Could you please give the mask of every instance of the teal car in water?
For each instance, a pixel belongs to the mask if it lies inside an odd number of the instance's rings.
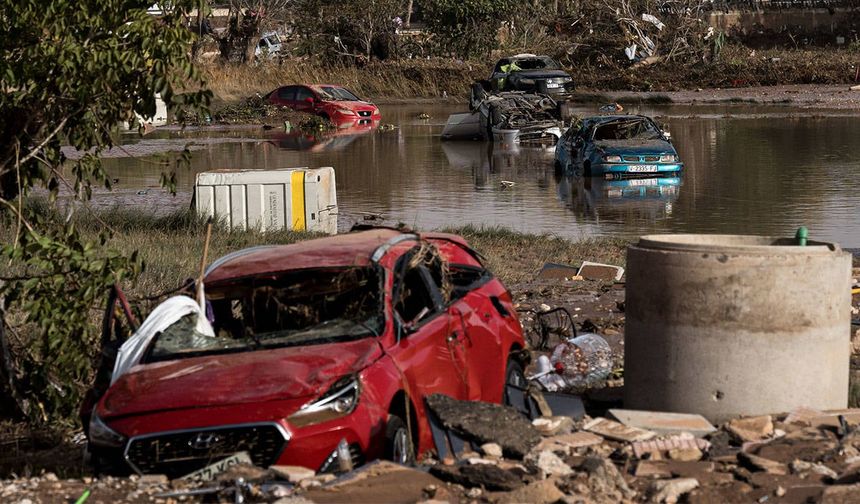
[[[589,177],[596,176],[608,179],[617,178],[634,178],[676,176],[683,170],[683,165],[667,134],[650,117],[639,115],[606,115],[587,118],[571,127],[558,141],[555,153],[556,171]]]

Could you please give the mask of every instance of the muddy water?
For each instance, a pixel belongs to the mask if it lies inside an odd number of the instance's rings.
[[[448,114],[464,108],[456,105],[383,105],[384,122],[398,126],[393,131],[342,132],[321,139],[256,128],[231,131],[184,132],[161,131],[141,139],[127,138],[122,151],[105,159],[106,169],[116,180],[114,193],[96,197],[97,205],[132,205],[161,213],[189,205],[194,173],[216,168],[335,167],[340,208],[339,226],[344,229],[370,215],[424,229],[467,224],[509,227],[520,231],[553,233],[572,238],[592,236],[632,236],[654,232],[695,232],[792,234],[799,225],[806,225],[815,238],[836,241],[847,247],[860,247],[860,141],[860,117],[834,111],[810,111],[781,106],[738,105],[716,106],[630,106],[626,110],[654,115],[667,127],[687,168],[682,178],[653,181],[610,182],[555,177],[552,150],[535,148],[501,149],[485,143],[439,141],[438,136]],[[178,173],[179,195],[170,198],[157,187],[162,168],[151,154],[175,149],[187,141],[195,142],[191,170]],[[428,121],[416,118],[422,111],[433,116]],[[515,182],[507,188],[501,181]]]

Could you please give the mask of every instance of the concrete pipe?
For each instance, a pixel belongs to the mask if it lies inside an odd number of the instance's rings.
[[[654,235],[641,237],[638,243],[628,248],[627,260],[624,403],[627,408],[702,414],[716,424],[735,416],[785,412],[802,405],[820,409],[846,408],[847,404],[850,350],[851,255],[835,244],[809,241],[807,246],[797,246],[795,240],[752,236],[718,235]]]

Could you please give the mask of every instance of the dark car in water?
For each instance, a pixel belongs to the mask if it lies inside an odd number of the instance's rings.
[[[574,84],[569,74],[562,69],[559,63],[547,56],[540,56],[532,54],[520,54],[514,56],[503,58],[496,63],[489,80],[492,88],[502,91],[512,90],[517,91],[533,91],[543,93],[557,93],[573,90]]]
[[[556,145],[555,164],[557,171],[581,175],[586,177],[595,176],[610,178],[676,176],[683,170],[683,164],[669,139],[669,135],[650,117],[639,115],[606,115],[587,118],[569,128]]]

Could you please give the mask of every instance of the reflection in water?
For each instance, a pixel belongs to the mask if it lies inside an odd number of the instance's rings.
[[[411,105],[383,106],[385,119],[398,127],[393,130],[376,129],[358,134],[336,132],[332,137],[310,139],[255,129],[232,132],[219,131],[158,133],[173,143],[178,138],[222,137],[252,139],[241,143],[206,144],[192,154],[191,169],[178,173],[178,197],[165,196],[157,187],[162,167],[148,158],[106,159],[104,164],[121,196],[103,200],[163,211],[188,206],[195,174],[205,170],[334,166],[336,171],[341,230],[369,214],[381,214],[392,223],[401,222],[424,229],[466,224],[500,225],[527,232],[546,232],[574,238],[585,236],[633,236],[655,232],[707,232],[793,235],[798,226],[806,225],[815,239],[834,240],[845,246],[860,247],[860,141],[860,122],[856,117],[815,115],[786,107],[754,108],[743,105],[706,108],[630,106],[631,112],[655,116],[673,134],[673,143],[687,166],[682,180],[642,186],[638,182],[554,179],[552,150],[521,147],[502,149],[478,142],[440,142],[439,135],[447,115],[464,107],[453,105]],[[433,119],[419,120],[421,112],[429,112]],[[582,108],[579,115],[592,115],[595,110]],[[503,188],[501,181],[516,182],[512,188]]]
[[[681,177],[645,178],[621,180],[608,180],[598,177],[576,177],[571,175],[558,178],[558,195],[560,200],[569,206],[578,217],[595,221],[606,220],[612,221],[627,220],[655,223],[671,215],[674,202],[678,199]]]
[[[379,121],[362,120],[364,121],[352,121],[338,124],[334,130],[328,131],[319,131],[307,132],[296,129],[289,131],[278,132],[271,135],[270,143],[282,149],[288,150],[318,152],[339,150],[345,148],[360,136],[373,132],[379,125]]]

